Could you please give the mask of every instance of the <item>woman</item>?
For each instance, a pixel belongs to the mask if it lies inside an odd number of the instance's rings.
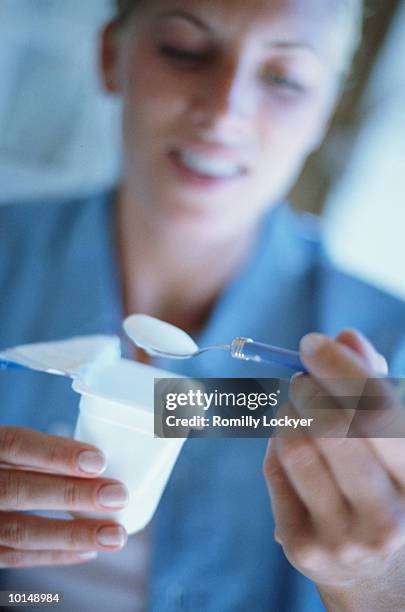
[[[119,2],[118,18],[104,31],[102,65],[106,89],[122,97],[125,165],[118,192],[48,208],[37,205],[4,208],[1,213],[4,304],[1,308],[4,346],[83,333],[118,331],[124,314],[142,311],[175,324],[200,337],[201,344],[245,335],[294,349],[303,335],[315,329],[338,339],[310,333],[301,343],[301,355],[313,379],[363,378],[387,369],[384,359],[362,335],[341,328],[354,325],[372,338],[382,353],[393,357],[405,312],[402,304],[330,268],[314,232],[280,203],[308,156],[322,140],[357,38],[358,2],[323,0],[158,0]],[[147,598],[152,610],[244,610],[311,611],[323,609],[315,584],[329,610],[372,610],[403,607],[401,493],[393,482],[402,478],[395,458],[403,455],[402,445],[372,444],[367,440],[341,440],[339,444],[277,439],[269,448],[263,477],[264,440],[190,440],[186,444],[152,525],[144,534],[132,538],[119,555],[108,555],[83,567],[43,569],[39,566],[77,564],[93,558],[95,553],[121,550],[127,539],[122,527],[102,519],[103,510],[125,506],[126,490],[120,483],[101,478],[105,460],[94,447],[33,431],[52,431],[52,420],[74,423],[76,402],[63,382],[26,376],[25,382],[9,373],[2,380],[1,476],[3,483],[0,563],[7,569],[3,589],[63,592],[66,609],[145,609]],[[191,376],[283,376],[285,371],[238,363],[221,356],[203,358],[178,370]],[[14,513],[18,510],[77,510],[98,509],[101,519],[64,521]],[[305,408],[305,394],[298,376],[288,410],[298,412]],[[274,515],[270,510],[265,481],[269,487]],[[273,538],[274,530],[291,564]],[[379,313],[390,312],[389,324]],[[158,363],[173,370],[173,363]]]

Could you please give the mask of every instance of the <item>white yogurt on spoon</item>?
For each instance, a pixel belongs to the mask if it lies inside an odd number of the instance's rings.
[[[180,329],[168,323],[153,317],[142,314],[134,314],[125,319],[123,326],[126,333],[138,347],[142,348],[151,355],[163,355],[167,354],[175,356],[191,356],[199,351],[199,347],[187,333]]]

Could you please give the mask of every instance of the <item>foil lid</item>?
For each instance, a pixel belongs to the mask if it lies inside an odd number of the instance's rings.
[[[112,363],[120,359],[121,353],[121,344],[118,336],[110,335],[91,335],[87,336],[79,336],[64,340],[51,342],[26,344],[10,348],[0,352],[0,358],[34,370],[75,378],[83,374],[89,366],[97,364],[102,365]]]

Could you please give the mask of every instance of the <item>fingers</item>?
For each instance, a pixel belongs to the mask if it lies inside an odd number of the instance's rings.
[[[318,334],[309,334],[301,340],[301,356],[311,375],[328,394],[340,403],[342,407],[349,409],[360,408],[357,412],[355,425],[359,434],[368,437],[384,436],[388,437],[405,435],[405,421],[402,409],[389,382],[383,378],[374,378],[375,373],[369,370],[361,355],[342,343]]]
[[[290,483],[279,460],[275,447],[276,439],[274,438],[269,440],[266,454],[263,465],[263,470],[269,492],[274,517],[276,525],[276,531],[275,538],[279,543],[283,543],[286,535],[291,533],[298,534],[306,530],[308,522],[308,512]]]
[[[350,423],[348,411],[335,409],[336,403],[334,398],[323,398],[323,407],[317,410],[310,410],[317,387],[316,381],[308,376],[299,375],[294,377],[290,386],[289,397],[298,416],[306,416],[314,414],[317,425],[313,432],[314,444],[333,475],[341,492],[356,510],[360,512],[366,507],[378,514],[381,499],[394,501],[397,497],[397,490],[380,459],[370,445],[370,441],[365,438],[359,438],[345,437]],[[327,409],[329,403],[332,409]],[[294,482],[294,475],[290,477]]]
[[[405,461],[404,456],[405,440],[405,415],[402,402],[386,379],[366,378],[373,375],[367,368],[366,361],[380,360],[380,370],[384,361],[365,338],[354,332],[347,330],[338,335],[338,342],[317,334],[309,334],[303,342],[302,358],[310,368],[312,379],[323,387],[332,400],[338,402],[342,407],[357,408],[350,430],[351,435],[366,438],[369,445],[394,480],[401,486],[405,486]],[[301,417],[307,417],[308,403],[302,399],[293,403]],[[292,386],[296,388],[296,395],[300,396],[300,377],[295,377]],[[339,420],[346,417],[336,414],[336,427],[339,428]],[[305,346],[309,337],[312,352]],[[333,430],[328,434],[321,425],[325,435],[334,435]],[[318,410],[319,418],[324,418],[323,412]],[[344,347],[343,342],[349,345]]]
[[[405,489],[405,438],[380,437],[382,438],[368,438],[367,441],[369,445],[373,450],[389,473],[397,486]],[[397,432],[401,431],[398,427]]]
[[[386,466],[393,457],[390,453],[388,440],[346,437],[348,425],[352,416],[353,398],[364,400],[363,407],[372,414],[372,425],[396,425],[395,417],[403,411],[401,403],[395,399],[383,378],[374,377],[377,371],[382,372],[386,364],[367,341],[353,331],[345,330],[335,340],[316,334],[308,334],[301,343],[301,357],[310,375],[298,375],[292,380],[287,410],[305,418],[317,406],[322,423],[323,437],[308,437],[308,432],[295,432],[294,436],[280,437],[271,440],[270,449],[265,462],[265,472],[281,542],[289,559],[301,572],[319,584],[344,584],[353,579],[353,575],[366,576],[371,572],[379,573],[381,565],[403,548],[405,541],[405,527],[403,519],[403,497],[399,486]],[[405,456],[396,439],[397,469],[405,470],[405,461],[398,460],[398,455]],[[377,420],[374,415],[379,413],[389,420]],[[361,397],[367,382],[366,393]]]
[[[300,344],[300,352],[301,358],[311,375],[318,381],[321,386],[333,396],[339,398],[341,403],[349,409],[353,408],[353,397],[360,397],[364,390],[365,383],[370,374],[361,356],[345,345],[320,334],[313,333],[302,337]],[[350,400],[344,400],[345,396]]]
[[[52,519],[13,512],[0,514],[0,548],[7,548],[21,550],[26,552],[53,551],[76,552],[80,553],[92,551],[119,550],[124,546],[127,540],[127,536],[123,527],[111,521],[83,519],[67,520]]]
[[[348,467],[347,471],[334,472],[329,462],[331,449],[328,444],[334,445],[343,441],[336,439],[327,439],[322,453],[314,441],[303,436],[291,438],[272,438],[265,462],[264,469],[276,523],[276,536],[290,562],[309,578],[318,583],[345,583],[352,580],[354,575],[366,575],[372,567],[377,571],[390,555],[395,555],[405,542],[405,532],[403,520],[403,503],[400,493],[393,488],[387,475],[380,472],[380,467],[373,456],[371,466],[371,484],[369,488],[367,470],[370,466],[369,457],[361,456],[368,451],[362,440],[342,440],[351,444],[350,449],[342,447],[340,456],[336,453],[337,464]],[[358,461],[362,464],[355,470],[351,469]],[[346,490],[342,483],[348,483]]]
[[[25,515],[20,511],[35,510],[62,510],[72,512],[89,511],[93,512],[114,511],[124,508],[128,500],[128,492],[120,482],[110,479],[95,478],[107,467],[105,457],[98,449],[90,445],[59,437],[46,435],[29,429],[9,427],[0,427],[0,512],[0,567],[28,567],[40,565],[60,565],[82,563],[95,557],[98,550],[119,550],[126,542],[127,535],[123,527],[105,519],[94,520],[82,519],[63,521]]]
[[[312,524],[316,526],[316,530],[328,535],[332,529],[335,534],[344,529],[343,522],[349,511],[349,507],[336,484],[335,479],[321,453],[314,442],[300,429],[296,429],[293,436],[278,435],[271,441],[274,457],[270,455],[266,460],[273,461],[274,465],[279,469],[301,502],[301,508],[305,509],[309,514]],[[281,409],[292,418],[297,418],[298,415],[290,401]]]
[[[79,553],[60,551],[22,551],[0,546],[0,568],[14,568],[14,569],[38,566],[72,565],[87,562],[94,559],[98,553],[89,552],[83,553]]]
[[[0,510],[6,511],[19,510],[55,510],[78,511],[98,511],[115,510],[123,508],[128,500],[128,492],[122,483],[109,479],[83,479],[14,470],[0,470]]]
[[[327,535],[332,529],[336,537],[339,532],[343,532],[343,522],[348,514],[348,507],[327,464],[311,439],[305,438],[298,439],[277,438],[275,442],[279,460],[292,486],[310,515],[317,530]]]
[[[360,382],[374,376],[378,373],[387,372],[387,365],[383,356],[378,353],[366,339],[356,332],[349,330],[345,330],[339,334],[335,340],[321,334],[315,333],[308,334],[301,339],[300,346],[301,357],[311,374],[323,384],[334,391],[333,379],[337,379],[342,392],[342,384],[344,379]]]
[[[311,437],[320,436],[329,437],[346,437],[349,431],[353,417],[353,410],[343,409],[339,404],[338,400],[330,396],[313,377],[299,373],[292,377],[289,387],[289,396],[290,402],[294,407],[299,417],[309,418],[313,419],[311,428],[308,429],[307,435]],[[286,434],[291,437],[289,433]]]
[[[377,374],[385,376],[388,374],[388,365],[383,355],[377,352],[371,343],[361,334],[355,330],[345,329],[337,335],[336,340],[344,344],[360,355],[368,368]]]
[[[364,515],[364,523],[365,527],[372,520],[373,524],[382,524],[397,512],[399,500],[399,492],[393,483],[385,469],[364,439],[345,438],[347,439],[317,438],[316,442],[336,481],[337,486],[347,500],[354,511],[360,515]]]
[[[361,355],[348,346],[324,335],[316,333],[310,333],[303,337],[300,342],[300,355],[310,372],[318,378],[365,378],[370,374],[364,361]]]
[[[405,541],[403,502],[399,495],[392,497],[390,491],[385,489],[383,480],[376,483],[373,475],[371,490],[365,498],[363,494],[368,484],[363,474],[350,473],[348,477],[351,488],[346,499],[339,482],[313,441],[303,438],[273,438],[265,462],[265,473],[275,517],[277,538],[291,563],[309,578],[319,584],[347,584],[356,576],[360,581],[363,576],[379,575],[383,566],[403,548]],[[352,467],[357,459],[357,449],[350,449],[353,456],[347,457]],[[349,440],[354,447],[363,441]],[[358,490],[361,478],[365,480],[360,492]],[[336,439],[328,439],[327,442],[336,443]]]
[[[0,427],[0,463],[18,466],[27,466],[31,469],[49,471],[74,476],[93,477],[102,473],[106,467],[106,461],[104,455],[96,448],[88,444],[57,436],[52,436],[30,429],[14,427]]]

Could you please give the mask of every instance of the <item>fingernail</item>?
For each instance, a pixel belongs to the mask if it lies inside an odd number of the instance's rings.
[[[125,544],[126,540],[126,533],[122,526],[109,526],[107,527],[103,527],[98,530],[96,535],[98,543],[103,546],[117,546],[121,547]]]
[[[123,485],[119,484],[108,484],[101,487],[98,492],[97,497],[99,504],[106,507],[111,508],[120,508],[126,505],[128,498],[128,493],[126,489]]]
[[[78,553],[78,555],[81,559],[85,560],[89,560],[97,558],[98,554],[97,552],[91,551],[93,552],[88,552]]]
[[[315,354],[317,352],[322,348],[325,343],[326,338],[322,334],[316,333],[310,333],[303,337],[300,342],[300,349],[304,354],[309,355]]]
[[[106,468],[106,459],[104,455],[99,451],[86,450],[88,451],[83,451],[78,455],[77,462],[79,469],[83,472],[90,474],[101,474]]]
[[[382,354],[378,353],[377,356],[377,360],[378,364],[376,368],[375,367],[376,372],[380,374],[387,375],[388,373],[388,366],[387,362],[385,358]]]
[[[295,372],[290,378],[290,383],[294,382],[297,378],[299,378],[303,376],[303,372]]]

